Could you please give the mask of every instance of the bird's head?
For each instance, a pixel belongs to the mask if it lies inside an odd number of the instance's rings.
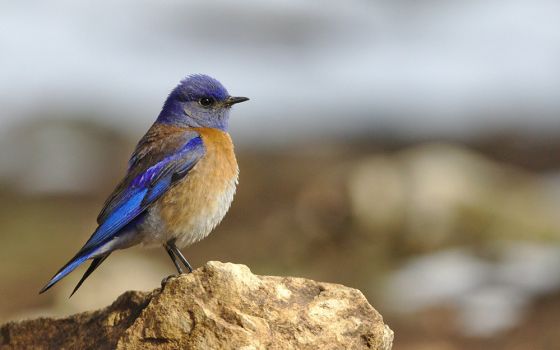
[[[247,101],[247,97],[232,97],[219,81],[206,75],[191,75],[180,82],[180,83],[169,95],[156,122],[177,125],[183,125],[193,127],[204,127],[217,128],[222,130],[226,130],[228,126],[229,113],[231,106],[237,103]]]

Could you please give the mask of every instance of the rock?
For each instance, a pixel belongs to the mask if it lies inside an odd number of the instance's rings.
[[[61,319],[43,318],[27,321],[9,323],[0,328],[0,349],[24,349],[28,348],[51,349],[272,349],[392,349],[393,332],[383,322],[382,316],[370,305],[360,291],[343,286],[298,278],[261,276],[254,275],[246,266],[228,263],[211,262],[189,274],[170,279],[163,287],[152,292],[126,292],[107,308],[92,312],[87,312]]]

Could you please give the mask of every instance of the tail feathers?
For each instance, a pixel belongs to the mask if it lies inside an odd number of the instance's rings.
[[[39,292],[40,295],[49,289],[63,278],[73,271],[75,269],[94,254],[91,252],[83,252],[79,253],[73,258],[56,273],[53,277]]]
[[[103,261],[108,257],[110,253],[107,254],[97,258],[94,258],[90,265],[70,295],[71,298],[74,294],[80,287],[85,280],[89,277],[92,272],[96,270]]]

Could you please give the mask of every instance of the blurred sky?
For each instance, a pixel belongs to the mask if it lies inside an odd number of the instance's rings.
[[[318,136],[322,132],[341,134],[367,130],[388,130],[405,135],[445,134],[460,135],[479,132],[488,128],[514,128],[522,130],[558,130],[560,106],[560,2],[553,0],[486,0],[452,1],[433,0],[263,1],[250,0],[226,1],[133,0],[113,1],[5,1],[0,1],[0,103],[2,107],[0,137],[9,132],[12,126],[32,118],[40,118],[41,113],[73,115],[77,118],[97,117],[100,123],[137,136],[145,130],[157,115],[167,93],[184,76],[191,73],[207,73],[220,79],[231,93],[251,97],[252,101],[235,109],[232,130],[240,143],[282,141],[304,136]]]

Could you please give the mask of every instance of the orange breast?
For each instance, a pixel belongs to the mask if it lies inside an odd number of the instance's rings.
[[[205,154],[183,180],[171,189],[158,201],[157,210],[162,221],[166,225],[165,233],[166,239],[175,238],[178,246],[184,246],[204,238],[224,217],[232,201],[238,177],[238,167],[231,138],[227,133],[216,129],[206,128],[193,128],[201,135],[205,148]]]
[[[229,134],[220,130],[211,128],[192,128],[201,135],[207,152],[204,160],[207,165],[209,174],[214,177],[223,177],[230,178],[238,175],[238,167],[234,151],[234,147],[231,138]]]

